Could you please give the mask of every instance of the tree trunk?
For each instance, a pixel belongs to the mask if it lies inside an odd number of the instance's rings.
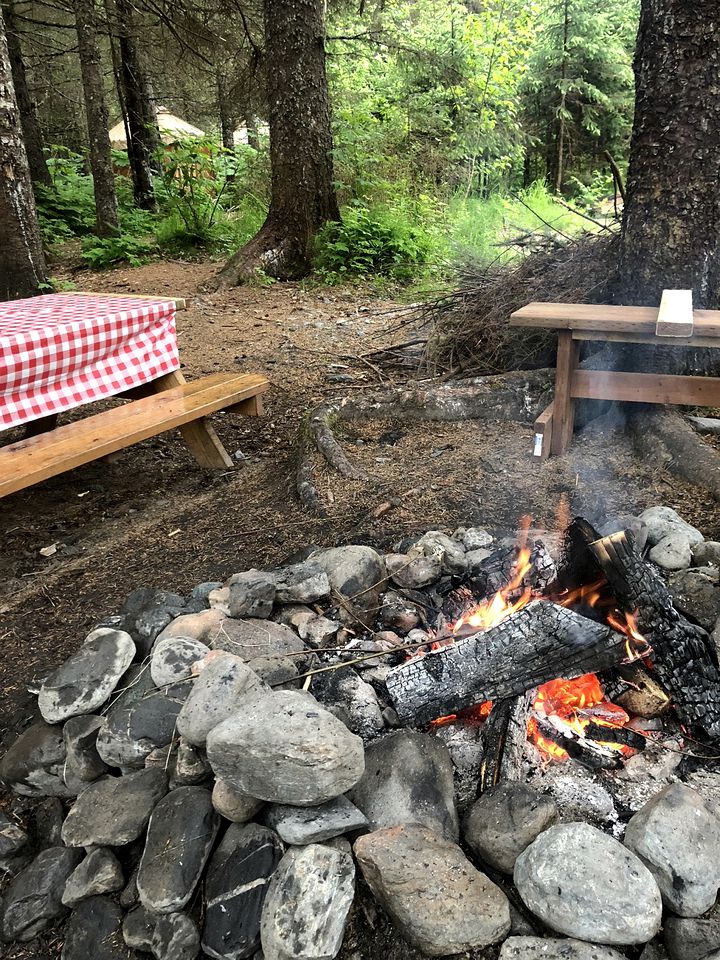
[[[255,118],[251,111],[245,114],[245,122],[248,138],[248,145],[254,149],[259,151],[260,147],[259,132]]]
[[[626,303],[658,305],[663,288],[693,288],[695,304],[710,308],[720,307],[720,8],[715,0],[643,0],[634,67],[637,87],[626,201],[623,222],[618,299]]]
[[[78,47],[85,104],[90,152],[90,162],[93,179],[96,211],[96,233],[102,237],[111,235],[118,230],[119,224],[108,124],[108,115],[104,93],[102,65],[97,33],[97,16],[94,0],[73,0],[78,40]]]
[[[156,115],[152,104],[148,98],[148,85],[136,39],[132,0],[115,0],[120,54],[120,66],[124,101],[129,134],[128,151],[132,175],[135,205],[143,209],[153,210],[156,206],[152,174],[152,157],[159,143]]]
[[[332,148],[329,102],[325,62],[323,0],[264,0],[271,157],[271,205],[266,222],[257,235],[230,260],[215,280],[215,286],[227,286],[250,279],[260,270],[277,279],[295,279],[307,274],[311,267],[311,245],[316,232],[325,222],[340,219],[333,181]]]
[[[232,112],[230,100],[227,89],[227,84],[226,79],[220,67],[216,68],[216,82],[218,101],[218,114],[220,122],[222,144],[224,149],[233,152],[235,145],[234,140],[235,122]]]
[[[27,157],[22,138],[22,124],[13,86],[11,66],[2,11],[0,9],[0,301],[35,295],[47,277]]]
[[[43,137],[36,110],[29,91],[21,45],[14,14],[14,5],[10,0],[2,6],[5,22],[6,34],[15,93],[21,121],[23,136],[31,177],[34,182],[49,186],[52,182],[44,152]]]
[[[565,118],[567,93],[566,89],[569,28],[569,0],[565,0],[564,5],[563,38],[563,46],[561,70],[561,96],[558,114],[559,122],[557,144],[557,161],[555,187],[555,192],[560,194],[564,177],[566,122]]]

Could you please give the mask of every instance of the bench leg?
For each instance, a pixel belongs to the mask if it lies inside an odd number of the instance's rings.
[[[580,342],[572,339],[572,331],[559,331],[558,344],[551,449],[552,455],[560,455],[565,452],[572,440],[574,423],[575,402],[571,395],[572,377],[578,361]]]
[[[58,414],[54,414],[27,422],[24,427],[23,439],[29,439],[33,437],[39,436],[56,428],[58,420]]]
[[[548,406],[537,418],[534,425],[534,447],[533,452],[534,456],[542,461],[546,460],[550,456],[553,431],[553,424],[554,402],[551,402]]]
[[[218,437],[214,429],[207,418],[201,418],[179,427],[184,442],[199,464],[203,467],[211,469],[226,469],[233,468],[234,464]],[[185,383],[185,378],[178,370],[158,378],[149,385],[158,393]]]

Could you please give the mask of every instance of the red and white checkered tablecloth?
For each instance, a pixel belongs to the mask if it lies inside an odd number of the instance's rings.
[[[0,430],[112,396],[179,369],[174,301],[108,296],[84,296],[66,293],[0,303]]]

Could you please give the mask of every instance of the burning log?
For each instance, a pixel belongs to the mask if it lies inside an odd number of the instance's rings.
[[[626,638],[606,626],[578,615],[573,611],[550,602],[532,601],[522,609],[488,630],[439,648],[418,659],[409,661],[391,670],[387,678],[387,688],[400,720],[420,725],[485,701],[503,700],[523,694],[531,688],[557,678],[574,678],[590,672],[598,672],[620,662],[625,655]]]
[[[591,739],[600,744],[616,744],[628,747],[635,751],[641,751],[645,749],[646,743],[646,737],[639,733],[626,727],[616,726],[610,726],[590,720],[584,730],[586,739]]]
[[[571,757],[591,769],[616,769],[622,765],[622,754],[617,750],[605,747],[591,739],[582,736],[561,722],[555,723],[551,718],[535,714],[533,719],[539,734],[563,750]]]
[[[663,688],[669,692],[680,720],[715,738],[720,737],[720,670],[707,633],[700,627],[688,621],[674,608],[671,597],[664,583],[633,549],[632,535],[626,531],[594,541],[590,548],[600,568],[607,578],[618,600],[627,612],[634,612],[639,632],[652,649],[650,656],[654,670]]]

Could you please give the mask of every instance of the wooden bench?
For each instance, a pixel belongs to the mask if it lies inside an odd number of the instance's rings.
[[[261,375],[217,373],[187,384],[180,373],[171,373],[138,389],[151,395],[0,448],[0,498],[84,464],[106,456],[140,441],[178,427],[188,447],[201,465],[213,468],[234,466],[205,417],[221,409],[250,416],[262,413],[261,396],[269,387],[267,379]]]
[[[533,302],[512,314],[510,324],[514,326],[557,329],[558,344],[554,401],[536,420],[534,455],[542,459],[565,452],[573,436],[575,400],[583,399],[720,407],[720,379],[711,377],[650,374],[601,370],[578,369],[579,350],[583,341],[595,341],[690,347],[720,347],[720,311],[693,310],[688,291],[666,291],[660,307],[626,306]]]

